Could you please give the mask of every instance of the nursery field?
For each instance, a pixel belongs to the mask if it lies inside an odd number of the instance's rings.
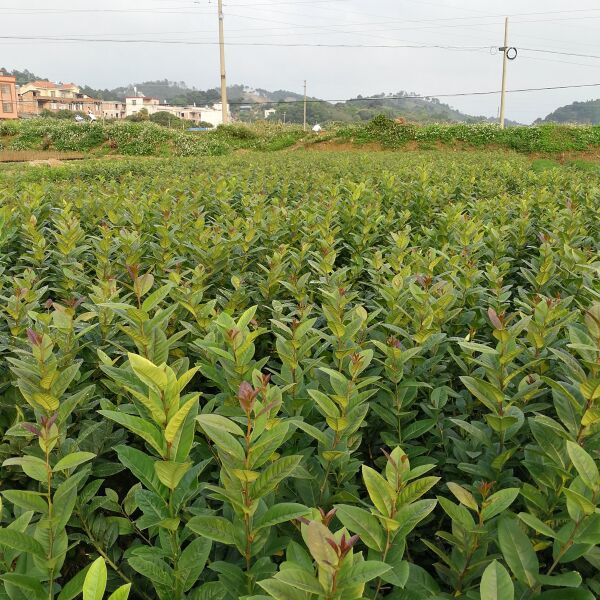
[[[425,600],[462,598],[474,600],[592,600],[600,595],[600,182],[597,169],[532,162],[524,156],[481,152],[354,153],[255,153],[207,158],[102,160],[55,167],[12,167],[0,171],[0,600],[142,599],[147,600]]]

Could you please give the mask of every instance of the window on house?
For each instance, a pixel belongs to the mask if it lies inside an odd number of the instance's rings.
[[[136,100],[132,100],[132,105],[134,105],[134,107],[137,103],[137,101]]]
[[[9,85],[5,84],[3,84],[0,88],[2,96],[10,98],[11,96],[11,88]]]
[[[55,97],[56,96],[56,92],[55,91],[51,91],[50,94],[51,97]]]

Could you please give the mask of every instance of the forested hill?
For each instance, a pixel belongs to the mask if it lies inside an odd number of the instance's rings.
[[[409,121],[422,123],[441,122],[490,122],[494,120],[486,117],[468,115],[434,98],[417,98],[417,94],[401,91],[391,94],[378,94],[366,97],[358,96],[349,102],[339,103],[326,102],[312,96],[308,104],[307,117],[310,122],[343,122],[367,121],[380,114],[393,118],[402,117]],[[301,123],[303,119],[303,98],[301,94],[284,90],[273,91],[241,85],[233,85],[228,88],[228,96],[234,116],[242,121],[253,121],[265,118],[265,110],[273,108],[276,112],[268,117],[272,121],[285,121],[291,123]],[[188,86],[185,82],[164,79],[131,84],[110,89],[97,89],[78,82],[83,92],[92,97],[108,100],[121,100],[136,93],[158,98],[163,102],[178,105],[205,105],[220,101],[220,91],[217,87],[203,90]],[[16,76],[18,85],[37,79],[45,79],[26,70],[22,71],[5,69],[2,71]]]
[[[546,123],[561,123],[596,124],[600,124],[600,99],[581,102],[576,102],[559,108],[540,121]]]

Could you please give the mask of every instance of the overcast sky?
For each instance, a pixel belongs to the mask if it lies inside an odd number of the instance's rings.
[[[283,89],[301,92],[303,79],[307,79],[309,95],[331,100],[403,90],[429,95],[499,90],[501,77],[501,57],[496,48],[502,44],[505,14],[511,15],[509,44],[520,49],[518,59],[509,64],[508,89],[600,83],[600,6],[596,0],[506,0],[502,3],[483,0],[224,0],[228,81],[272,90]],[[0,0],[0,35],[195,41],[205,45],[189,45],[0,39],[0,67],[26,69],[51,79],[111,88],[132,82],[168,78],[205,89],[219,85],[217,0],[52,0]],[[510,94],[506,117],[528,123],[571,101],[600,98],[599,87]],[[440,98],[445,102],[470,114],[498,115],[499,95]],[[461,48],[383,48],[364,46],[436,45]],[[322,47],[317,44],[363,46],[358,47]],[[550,50],[568,54],[554,54],[532,50]]]

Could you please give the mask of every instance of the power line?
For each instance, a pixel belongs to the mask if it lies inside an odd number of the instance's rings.
[[[232,42],[227,45],[236,46],[279,47],[310,47],[339,48],[410,49],[436,49],[462,51],[483,50],[493,47],[488,45],[472,46],[462,46],[442,44],[361,44],[339,43],[301,43],[249,42]],[[211,41],[183,40],[132,39],[100,38],[84,38],[73,36],[12,36],[0,35],[0,39],[9,40],[48,41],[55,41],[95,43],[155,44],[162,45],[218,45],[219,42]],[[600,59],[600,55],[577,53],[555,50],[523,47],[519,50],[541,53],[587,58]]]
[[[360,98],[338,99],[307,99],[307,103],[341,103],[371,101],[404,100],[416,100],[414,99],[428,100],[432,98],[445,98],[475,96],[485,96],[501,94],[501,90],[495,90],[493,91],[483,91],[463,92],[419,95],[364,97]],[[581,84],[550,86],[531,88],[522,88],[506,90],[506,93],[521,93],[570,89],[600,87],[600,83],[590,83],[588,84]],[[293,104],[304,103],[303,99],[298,100],[288,100],[257,102],[229,102],[233,105],[257,105],[262,106],[268,104]]]
[[[488,96],[501,94],[501,90],[492,90],[488,91],[480,91],[445,93],[441,93],[422,95],[385,96],[337,99],[313,99],[307,98],[306,102],[311,104],[322,103],[344,103],[372,101],[405,100],[429,100],[433,98],[447,98],[477,96]],[[600,83],[589,83],[587,84],[581,84],[563,85],[528,88],[522,88],[506,90],[506,93],[526,93],[531,92],[600,87]],[[304,98],[296,100],[277,100],[260,102],[244,101],[239,101],[229,102],[229,105],[249,105],[256,106],[290,104],[301,104],[305,102]],[[21,103],[32,102],[37,102],[37,100],[20,100]],[[103,102],[120,102],[113,100],[99,100]],[[60,102],[62,98],[55,98],[56,102]]]
[[[580,53],[576,53],[565,51],[559,51],[546,49],[524,48],[520,48],[521,50],[540,53],[544,53],[558,55],[570,56],[584,58],[589,58],[600,59],[600,55],[584,54]]]
[[[355,44],[295,43],[245,42],[234,42],[227,45],[234,46],[296,47],[318,47],[341,48],[393,48],[433,49],[456,50],[479,50],[488,48],[490,46],[457,46],[437,44],[422,44],[418,45],[404,44],[399,45],[387,44]],[[208,41],[164,40],[148,39],[126,39],[104,38],[89,38],[49,36],[10,36],[0,35],[0,39],[11,40],[50,41],[58,41],[94,43],[124,43],[128,44],[141,43],[164,45],[218,45],[220,42]]]

